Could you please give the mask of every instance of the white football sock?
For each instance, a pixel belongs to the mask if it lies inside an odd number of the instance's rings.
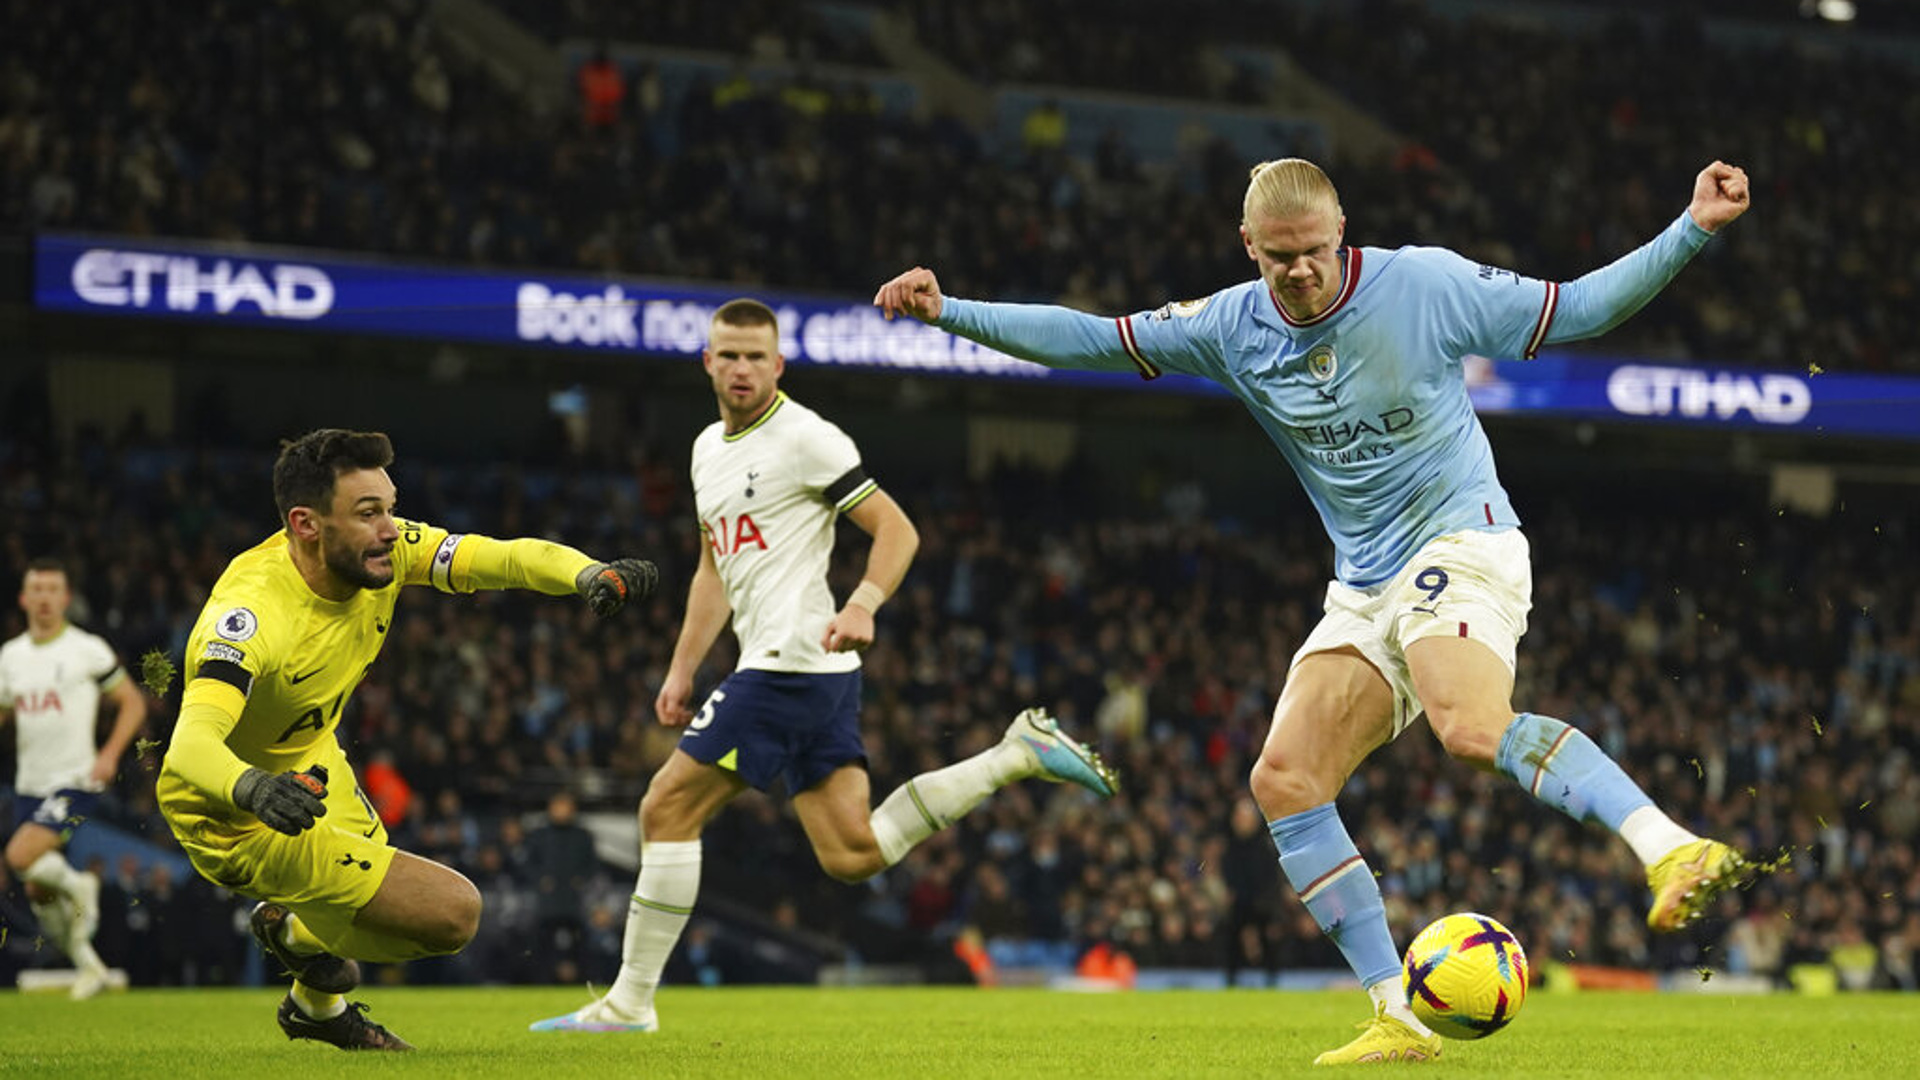
[[[103,972],[107,970],[107,966],[90,942],[76,942],[71,945],[70,956],[77,970]]]
[[[67,863],[57,849],[47,851],[25,870],[22,875],[25,880],[57,892],[64,896],[71,894],[80,877],[80,872]]]
[[[605,1000],[617,1012],[637,1019],[652,1009],[654,995],[665,965],[686,924],[698,894],[701,865],[701,840],[643,843],[640,868],[624,934],[622,967]]]
[[[1031,773],[1031,759],[1019,744],[1003,742],[962,761],[931,772],[920,774],[890,794],[871,814],[870,824],[887,867],[894,865],[919,842],[965,815],[995,790]]]
[[[48,945],[65,950],[70,927],[70,920],[63,897],[52,896],[44,901],[30,900],[30,905],[41,930],[40,936]]]
[[[1663,812],[1652,806],[1643,806],[1631,812],[1621,823],[1619,835],[1628,842],[1642,863],[1649,866],[1680,846],[1696,841],[1699,837],[1675,823]]]
[[[1407,1024],[1423,1036],[1431,1035],[1432,1031],[1413,1013],[1409,1005],[1401,975],[1397,974],[1392,977],[1375,983],[1366,989],[1377,1009],[1383,1009],[1389,1015]]]

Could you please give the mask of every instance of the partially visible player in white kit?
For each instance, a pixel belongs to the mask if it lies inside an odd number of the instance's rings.
[[[899,861],[914,845],[963,815],[997,789],[1022,777],[1075,783],[1105,798],[1115,793],[1115,777],[1098,757],[1069,738],[1038,708],[1020,712],[996,746],[956,764],[914,777],[873,809],[858,716],[861,681],[859,651],[875,640],[874,612],[900,584],[918,547],[918,533],[904,512],[865,472],[856,446],[839,428],[777,389],[784,366],[775,314],[761,302],[736,298],[715,311],[703,360],[718,399],[721,419],[697,436],[691,457],[695,499],[705,543],[669,671],[655,703],[664,726],[686,728],[678,747],[652,780],[640,806],[641,866],[625,932],[622,970],[606,996],[572,1013],[530,1025],[540,1031],[644,1032],[657,1030],[654,990],[697,898],[703,825],[747,787],[765,790],[782,780],[822,867],[838,881],[860,882]],[[826,579],[837,518],[843,514],[873,538],[862,582],[837,611]],[[738,667],[694,712],[690,708],[695,672],[730,618],[741,647]]]
[[[1317,1065],[1426,1061],[1440,1053],[1440,1039],[1409,1010],[1379,885],[1336,812],[1334,801],[1362,759],[1425,714],[1443,747],[1457,760],[1513,779],[1548,806],[1615,831],[1647,866],[1652,930],[1679,931],[1748,869],[1739,852],[1673,822],[1591,738],[1558,719],[1512,708],[1516,651],[1531,603],[1530,553],[1465,386],[1467,356],[1531,359],[1541,346],[1601,335],[1649,302],[1717,231],[1745,213],[1751,196],[1745,170],[1716,160],[1696,175],[1689,206],[1652,240],[1608,265],[1563,284],[1530,278],[1434,247],[1373,248],[1344,245],[1346,218],[1332,181],[1311,161],[1288,159],[1256,165],[1243,200],[1240,239],[1259,276],[1211,295],[1120,318],[1103,318],[1056,306],[991,303],[944,297],[932,271],[916,267],[881,286],[874,303],[1020,357],[1057,367],[1134,371],[1150,380],[1169,370],[1213,380],[1241,399],[1302,483],[1336,548],[1324,616],[1293,659],[1250,785],[1269,823],[1284,875],[1372,997],[1376,1015],[1357,1039],[1319,1055]]]
[[[91,997],[104,988],[107,968],[91,944],[98,921],[98,875],[71,867],[61,852],[72,829],[92,814],[98,794],[117,774],[120,760],[148,714],[145,698],[104,639],[66,622],[72,592],[63,563],[43,558],[28,564],[18,602],[28,618],[28,630],[0,646],[0,724],[11,717],[17,726],[16,829],[5,847],[8,868],[24,879],[30,902],[44,934],[62,946],[79,972],[70,994],[75,1000]],[[96,728],[103,694],[117,710],[110,735],[96,747]]]

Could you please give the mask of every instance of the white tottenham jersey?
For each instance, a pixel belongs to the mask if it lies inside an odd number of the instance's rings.
[[[95,737],[102,691],[114,689],[127,675],[109,645],[99,637],[70,625],[48,641],[36,643],[25,633],[0,646],[0,702],[10,709],[17,729],[17,765],[15,785],[19,794],[45,798],[62,789],[99,790],[90,775],[98,749]]]
[[[733,627],[741,646],[739,668],[789,672],[846,672],[860,667],[857,653],[827,653],[819,641],[838,609],[826,580],[837,518],[879,489],[865,476],[855,443],[835,425],[779,392],[766,412],[752,425],[729,435],[719,421],[706,428],[693,443],[691,474],[703,539],[710,545],[733,615]]]

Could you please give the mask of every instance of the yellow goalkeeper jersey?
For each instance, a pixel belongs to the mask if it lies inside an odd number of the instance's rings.
[[[312,592],[293,562],[284,529],[234,559],[218,579],[194,627],[187,646],[181,716],[156,786],[160,809],[174,827],[206,843],[239,813],[230,801],[233,784],[249,765],[275,773],[321,764],[329,768],[330,797],[356,797],[352,774],[335,734],[341,712],[386,641],[402,586],[427,585],[448,593],[521,586],[552,594],[573,593],[575,575],[593,561],[573,548],[534,539],[502,541],[399,520],[400,535],[392,549],[394,580],[386,587],[362,589],[345,601],[331,601]]]

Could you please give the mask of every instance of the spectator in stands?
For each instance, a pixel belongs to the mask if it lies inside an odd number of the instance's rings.
[[[371,800],[380,819],[389,829],[395,829],[407,818],[414,797],[412,789],[398,767],[391,749],[384,746],[375,751],[369,763],[362,773],[362,788]]]
[[[622,106],[627,93],[627,80],[624,71],[611,59],[606,44],[602,42],[595,50],[591,57],[579,67],[576,76],[582,123],[588,134],[598,136],[607,134],[622,119]]]
[[[1228,913],[1221,925],[1227,985],[1237,985],[1240,971],[1261,970],[1270,978],[1277,972],[1267,937],[1278,915],[1278,878],[1273,872],[1272,843],[1256,806],[1246,798],[1234,799],[1229,817],[1222,872],[1230,898]]]
[[[600,877],[600,863],[591,833],[577,822],[578,805],[573,794],[563,790],[549,798],[545,823],[526,834],[527,872],[534,882],[536,939],[540,947],[538,981],[569,985],[580,981],[580,966],[584,956],[587,896]]]
[[[1038,158],[1060,153],[1065,147],[1069,124],[1068,117],[1057,100],[1048,99],[1031,109],[1021,123],[1021,138],[1023,147],[1030,156]]]

